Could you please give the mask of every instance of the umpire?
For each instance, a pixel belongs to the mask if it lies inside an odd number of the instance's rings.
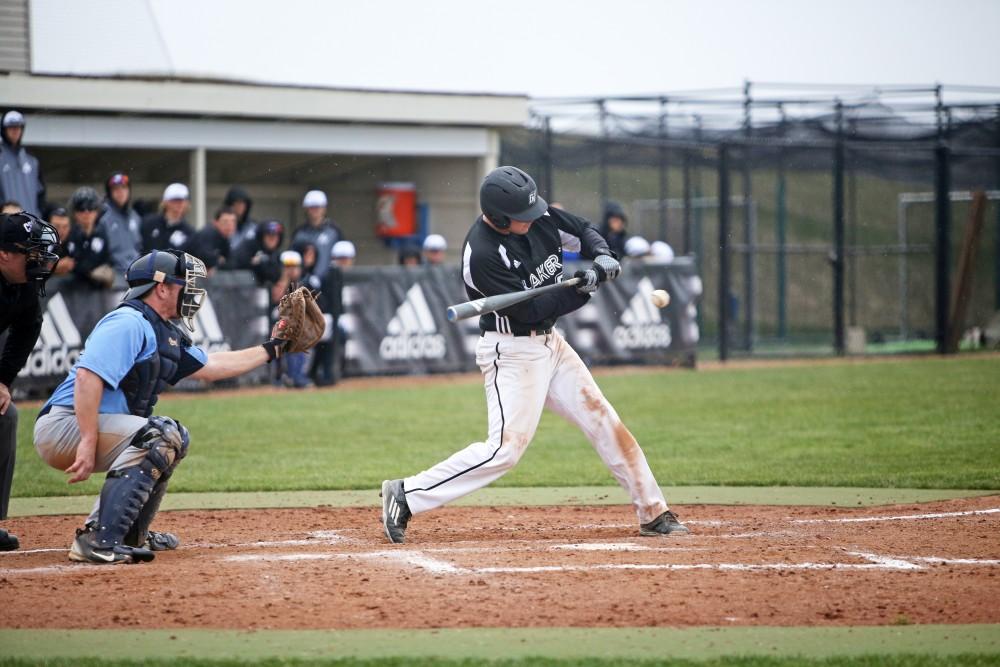
[[[6,519],[15,463],[18,412],[12,401],[11,388],[19,372],[24,365],[36,342],[42,328],[42,312],[39,296],[44,294],[44,284],[58,261],[58,239],[55,228],[33,215],[22,212],[0,215],[0,334],[7,331],[8,335],[0,354],[0,520]],[[0,551],[16,550],[20,545],[17,538],[0,529]]]

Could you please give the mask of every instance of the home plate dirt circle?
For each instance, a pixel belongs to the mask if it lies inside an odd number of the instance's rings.
[[[8,521],[10,530],[22,536],[24,550],[0,554],[0,628],[252,628],[263,629],[755,625],[852,625],[906,623],[1000,623],[1000,496],[923,504],[857,509],[691,505],[675,508],[693,532],[685,537],[642,538],[628,507],[446,508],[414,518],[404,546],[386,543],[374,508],[164,512],[156,527],[179,533],[184,544],[178,551],[163,553],[151,564],[104,567],[69,563],[66,548],[81,517],[28,517]],[[129,601],[120,611],[95,612],[95,602],[103,598]]]

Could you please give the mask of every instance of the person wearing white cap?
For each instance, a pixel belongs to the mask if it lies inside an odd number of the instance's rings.
[[[39,216],[45,208],[45,186],[38,159],[27,152],[21,144],[25,126],[24,116],[19,111],[11,110],[5,113],[0,121],[0,134],[2,138],[0,145],[0,201],[17,201],[25,212]]]
[[[306,216],[306,222],[298,227],[294,232],[292,238],[292,245],[299,243],[309,243],[315,246],[317,251],[317,261],[314,273],[320,280],[324,277],[330,264],[332,248],[334,244],[343,239],[343,232],[327,216],[327,210],[328,202],[326,194],[320,190],[309,190],[302,201]]]
[[[296,286],[302,278],[303,270],[303,259],[301,254],[294,250],[285,250],[280,255],[280,262],[282,266],[282,274],[280,279],[272,288],[272,323],[278,321],[276,306],[282,296]],[[284,383],[287,387],[304,388],[311,385],[307,372],[308,355],[304,352],[282,354],[276,361],[274,382],[278,384]]]
[[[446,239],[440,234],[430,234],[425,239],[423,243],[423,251],[425,262],[430,265],[439,265],[445,262],[447,243]]]
[[[353,266],[356,256],[356,247],[351,241],[343,240],[334,244],[331,251],[332,264],[343,269]]]
[[[631,259],[642,259],[650,253],[650,244],[646,239],[640,236],[632,236],[627,239],[624,247],[626,256]]]
[[[651,245],[651,252],[650,261],[661,263],[668,263],[673,261],[675,257],[675,253],[672,247],[664,241],[656,240]]]
[[[194,232],[193,227],[185,220],[189,204],[189,189],[182,183],[171,183],[165,189],[159,212],[148,216],[144,219],[141,230],[143,252],[148,253],[154,250],[165,250],[169,249],[182,250]]]

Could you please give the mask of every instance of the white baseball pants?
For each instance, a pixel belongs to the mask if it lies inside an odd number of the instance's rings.
[[[548,407],[581,429],[605,464],[629,495],[641,523],[650,522],[669,508],[638,444],[598,387],[589,370],[559,333],[518,337],[489,331],[481,337],[477,347],[477,362],[483,374],[488,408],[488,436],[485,442],[475,442],[433,467],[403,481],[407,504],[413,514],[431,510],[485,486],[497,479],[518,462],[534,435],[544,407]]]

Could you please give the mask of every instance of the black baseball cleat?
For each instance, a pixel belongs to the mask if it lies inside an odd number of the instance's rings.
[[[93,544],[91,537],[94,532],[86,529],[78,529],[73,544],[69,553],[69,559],[73,561],[97,564],[116,564],[145,562],[152,561],[156,555],[148,549],[123,545],[116,545],[106,548],[99,547]]]
[[[382,484],[380,495],[382,499],[382,522],[385,533],[390,542],[399,544],[404,543],[407,524],[412,515],[406,502],[402,480],[385,480]]]
[[[148,531],[146,540],[143,546],[150,551],[159,551],[174,550],[178,548],[180,542],[178,537],[173,533],[153,531]]]
[[[10,551],[17,550],[20,546],[18,538],[15,536],[10,534],[5,530],[0,529],[0,551]]]
[[[685,535],[690,533],[689,529],[679,521],[674,513],[670,511],[666,511],[649,523],[640,525],[640,535],[645,536],[654,536]]]

